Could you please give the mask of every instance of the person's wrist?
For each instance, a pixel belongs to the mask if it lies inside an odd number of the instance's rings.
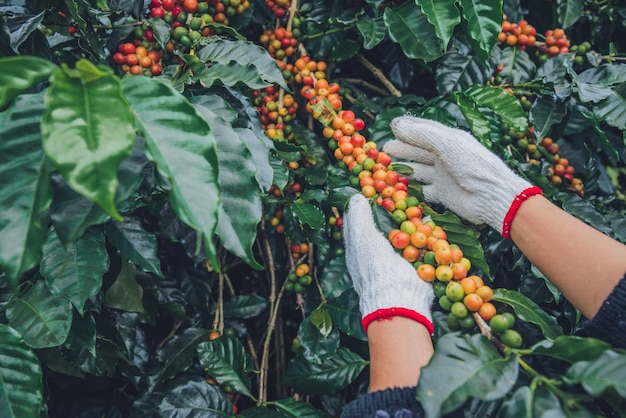
[[[431,336],[434,334],[434,327],[429,312],[427,316],[414,310],[408,308],[398,307],[391,307],[389,308],[384,308],[378,309],[364,316],[361,323],[366,334],[370,325],[370,324],[376,321],[385,320],[397,317],[401,317],[413,320],[423,325],[428,331]]]
[[[521,191],[513,200],[504,218],[501,232],[503,237],[507,239],[511,239],[511,228],[513,221],[519,210],[522,204],[527,201],[530,197],[538,195],[542,195],[542,190],[537,186],[531,186]]]

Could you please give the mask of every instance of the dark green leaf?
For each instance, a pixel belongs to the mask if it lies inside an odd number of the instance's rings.
[[[219,177],[222,205],[219,212],[216,232],[225,247],[253,267],[259,270],[263,268],[254,258],[252,247],[256,238],[256,228],[262,217],[262,205],[259,185],[255,181],[256,168],[249,150],[233,129],[230,123],[207,107],[200,103],[196,103],[198,111],[207,120],[216,138],[219,167]]]
[[[586,338],[568,335],[563,335],[558,337],[553,341],[543,340],[539,342],[532,347],[532,354],[537,355],[543,355],[563,360],[572,363],[587,360],[593,360],[597,358],[607,350],[611,348],[610,344],[603,341],[588,337]]]
[[[204,62],[210,62],[211,66],[203,70],[199,78],[203,84],[209,87],[219,80],[225,85],[233,86],[239,83],[245,83],[249,88],[258,89],[275,84],[279,85],[289,91],[289,89],[275,61],[264,48],[250,42],[238,41],[233,41],[215,37],[213,41],[198,51],[197,57]]]
[[[75,70],[57,70],[52,77],[50,87],[46,93],[47,109],[43,117],[41,128],[44,147],[47,155],[72,189],[96,203],[115,219],[121,220],[114,201],[119,182],[117,176],[119,165],[131,152],[135,136],[134,120],[128,104],[121,94],[119,79],[105,70],[97,68],[85,60],[78,60]]]
[[[347,40],[342,40],[333,46],[329,60],[338,62],[345,61],[353,57],[358,53],[361,45],[355,41],[346,39]]]
[[[264,298],[255,294],[250,294],[248,295],[243,295],[234,297],[224,303],[224,307],[223,309],[225,318],[231,318],[248,319],[256,317],[262,313],[267,307],[268,301]]]
[[[458,0],[462,10],[462,15],[468,22],[468,28],[470,43],[475,44],[474,52],[484,61],[486,61],[493,46],[496,44],[498,36],[501,30],[501,26],[503,18],[502,5],[502,1],[488,2],[479,2],[472,0]]]
[[[85,312],[82,316],[76,311],[74,311],[71,330],[63,346],[70,350],[75,350],[86,349],[93,357],[97,357],[96,346],[96,324],[93,315],[89,312]]]
[[[191,365],[196,356],[196,349],[201,342],[207,340],[209,332],[203,329],[195,328],[187,328],[181,333],[172,338],[158,353],[159,358],[164,364],[156,378],[157,385],[162,384],[167,380],[187,370]]]
[[[325,224],[325,217],[323,213],[318,206],[308,203],[304,203],[294,202],[290,207],[300,223],[308,225],[315,230],[321,229]]]
[[[491,127],[489,121],[481,111],[477,107],[475,102],[470,98],[464,94],[460,93],[453,93],[452,96],[471,128],[472,132],[481,143],[488,148],[491,148]]]
[[[0,365],[0,414],[7,418],[17,418],[33,416],[39,416],[43,397],[42,370],[37,357],[26,344],[18,332],[6,324],[0,324],[0,357],[2,361]]]
[[[426,15],[428,20],[434,27],[438,38],[442,40],[444,47],[448,45],[455,27],[461,22],[461,17],[456,5],[456,0],[434,1],[436,0],[420,0],[416,3],[420,5],[422,12]]]
[[[213,378],[222,385],[229,384],[237,391],[253,399],[251,391],[251,381],[247,373],[249,369],[248,362],[248,358],[244,348],[237,339],[226,335],[224,335],[219,338],[212,341],[206,341],[197,346],[197,351],[200,363]]]
[[[284,398],[276,401],[274,405],[280,411],[287,414],[291,417],[296,418],[325,418],[329,416],[322,411],[318,410],[309,403],[302,401],[297,401],[292,398]]]
[[[333,327],[332,322],[332,318],[324,307],[320,306],[313,311],[310,315],[311,324],[316,328],[322,336],[326,338],[331,332]]]
[[[562,330],[554,318],[541,309],[537,304],[530,299],[520,293],[513,290],[501,289],[494,289],[494,293],[493,300],[510,305],[514,310],[516,314],[521,320],[533,323],[539,326],[545,338],[552,340],[563,334]]]
[[[10,108],[0,114],[0,211],[2,215],[0,219],[0,268],[7,274],[10,285],[14,288],[22,274],[37,265],[41,257],[47,234],[47,228],[43,216],[52,201],[52,191],[49,181],[49,172],[41,146],[40,121],[44,111],[43,94],[23,95],[17,98]]]
[[[218,418],[231,418],[233,414],[233,407],[225,392],[216,385],[210,385],[201,377],[196,374],[182,374],[167,382],[161,391],[151,394],[147,400],[140,402],[136,402],[133,406],[133,418],[178,418],[195,417]]]
[[[559,23],[560,22],[560,27],[565,30],[569,29],[582,16],[583,12],[583,7],[584,1],[580,0],[558,0],[556,9]]]
[[[160,261],[157,255],[157,249],[158,245],[155,235],[145,230],[139,218],[132,216],[126,216],[122,222],[116,222],[112,221],[105,224],[105,231],[108,238],[111,242],[124,256],[130,262],[137,265],[143,270],[154,274],[160,277],[163,277],[160,266]]]
[[[32,39],[31,35],[37,35],[39,28],[45,16],[45,12],[41,12],[36,15],[30,17],[15,31],[11,35],[11,46],[14,52],[18,54],[20,53],[20,46],[30,39]]]
[[[489,86],[474,85],[463,92],[474,101],[478,107],[486,107],[492,109],[495,114],[499,116],[502,121],[508,126],[513,128],[521,132],[526,132],[528,129],[528,121],[525,113],[521,106],[519,100],[512,95],[507,93],[501,88]]]
[[[51,62],[40,58],[29,56],[16,56],[0,59],[0,109],[4,108],[17,96],[26,90],[37,84],[47,80],[57,67]]]
[[[476,84],[484,84],[490,76],[490,72],[475,55],[465,54],[460,51],[453,50],[441,57],[435,70],[437,86],[437,90],[441,95],[451,91],[459,91]]]
[[[476,398],[488,401],[502,398],[510,391],[517,379],[519,366],[515,354],[504,359],[491,342],[480,334],[471,335],[454,333],[443,335],[437,342],[435,353],[428,365],[422,368],[416,396],[424,408],[427,418],[438,417],[457,408],[465,403],[469,398]]]
[[[266,407],[252,407],[254,408],[249,408],[245,410],[238,413],[238,416],[242,418],[291,418],[291,417],[280,412],[270,409]]]
[[[54,230],[50,231],[40,266],[40,273],[45,279],[47,285],[53,295],[64,297],[72,302],[77,311],[82,315],[85,302],[101,290],[103,274],[109,269],[109,258],[105,246],[104,235],[100,229],[91,228],[78,240],[65,248],[62,244]]]
[[[428,22],[427,17],[416,3],[411,1],[402,3],[400,6],[393,8],[389,7],[384,10],[384,20],[392,40],[400,45],[403,51],[407,57],[415,59],[422,59],[426,61],[432,61],[442,55],[444,46],[442,42],[438,37],[434,26]]]
[[[363,39],[363,47],[368,50],[373,48],[379,44],[386,36],[387,32],[382,16],[374,18],[363,16],[355,23]]]
[[[33,348],[40,348],[59,346],[66,340],[70,330],[72,319],[72,308],[69,301],[61,297],[54,296],[48,289],[43,280],[39,280],[23,293],[14,296],[6,306],[6,313],[9,325],[19,331],[27,344]]]
[[[505,48],[502,52],[500,59],[500,61],[503,65],[503,69],[500,73],[502,78],[512,83],[521,83],[529,81],[533,78],[536,70],[535,64],[526,52],[518,48]]]
[[[350,186],[342,186],[344,187],[335,188],[330,191],[326,200],[326,204],[338,207],[345,210],[350,199],[354,194],[359,193],[356,189]]]
[[[588,201],[581,198],[577,195],[570,193],[565,193],[561,192],[553,196],[553,199],[560,204],[565,211],[587,223],[596,229],[610,236],[613,236],[613,231],[610,225],[600,212]]]
[[[533,124],[536,138],[542,138],[548,136],[553,125],[558,124],[562,121],[566,114],[566,108],[563,102],[558,99],[555,95],[547,95],[536,98],[529,113],[529,121]]]
[[[368,363],[355,353],[341,346],[337,351],[336,355],[327,359],[324,363],[319,365],[310,363],[302,357],[295,358],[290,361],[287,370],[283,376],[283,382],[285,385],[292,386],[296,391],[312,395],[331,393],[341,390],[354,380]]]
[[[455,214],[448,211],[443,214],[439,214],[435,212],[427,206],[423,205],[424,214],[430,216],[433,221],[445,231],[449,242],[458,245],[463,252],[464,256],[470,260],[472,266],[484,273],[489,277],[490,273],[489,265],[486,263],[484,251],[478,239],[478,234],[466,225],[462,223],[461,219]]]
[[[394,107],[392,108],[386,109],[381,113],[377,114],[374,122],[370,128],[370,135],[369,140],[375,142],[376,142],[378,148],[382,150],[384,143],[395,138],[390,127],[390,122],[397,117],[407,115],[407,110],[402,107]]]
[[[115,281],[106,292],[104,296],[104,304],[112,308],[130,312],[144,312],[143,301],[143,287],[136,281],[137,269],[135,265],[129,262],[122,256],[122,263],[120,271]]]
[[[622,398],[626,397],[626,355],[617,353],[611,350],[607,350],[601,356],[596,359],[587,361],[581,361],[574,364],[568,369],[565,375],[566,381],[572,384],[576,383],[581,384],[585,391],[595,397],[601,396],[606,390],[610,388],[616,391]]]
[[[153,29],[153,33],[156,41],[161,47],[165,50],[167,42],[170,38],[171,33],[171,29],[170,25],[166,23],[164,19],[158,18],[152,18],[147,21],[147,25]]]
[[[218,193],[218,162],[215,141],[209,126],[197,111],[183,96],[164,84],[146,77],[133,77],[122,80],[124,91],[136,114],[146,139],[146,148],[162,176],[168,180],[171,186],[169,195],[172,208],[181,220],[202,234],[208,257],[213,266],[217,266],[212,238],[216,227],[218,214],[221,203]]]
[[[342,293],[338,298],[329,299],[326,305],[326,307],[332,318],[335,325],[342,331],[348,335],[365,342],[367,338],[361,324],[361,320],[362,316],[359,309],[359,300],[358,295],[353,288],[349,288]]]
[[[589,102],[596,103],[608,97],[613,92],[610,88],[601,84],[579,82],[574,83],[574,91],[578,93],[578,96],[581,102],[585,103]]]
[[[332,323],[328,325],[327,321],[330,317],[324,319],[321,324],[316,321],[314,313],[319,311],[319,309],[310,314],[312,315],[301,322],[297,335],[300,342],[303,356],[310,363],[319,365],[324,363],[330,357],[334,355],[339,347],[339,332],[332,328]],[[325,309],[323,311],[327,316],[328,314]]]
[[[338,297],[347,289],[352,287],[352,282],[348,274],[346,266],[345,257],[341,256],[332,259],[324,266],[321,275],[320,283],[325,295],[329,299]]]
[[[612,91],[604,100],[602,100],[593,107],[594,114],[601,120],[605,120],[610,125],[623,131],[626,130],[626,117],[623,116],[626,114],[626,98]]]

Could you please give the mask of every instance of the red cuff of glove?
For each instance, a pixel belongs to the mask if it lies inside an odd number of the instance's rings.
[[[510,231],[513,220],[522,204],[524,202],[529,198],[536,195],[542,195],[542,190],[538,186],[534,186],[524,190],[519,194],[515,197],[504,219],[502,231],[502,236],[507,239],[511,238],[510,237]]]
[[[411,319],[425,326],[432,337],[434,330],[433,323],[420,313],[410,309],[398,307],[393,307],[391,308],[386,308],[377,310],[365,316],[362,320],[362,325],[366,333],[370,324],[375,321],[383,319],[389,319],[398,316]]]

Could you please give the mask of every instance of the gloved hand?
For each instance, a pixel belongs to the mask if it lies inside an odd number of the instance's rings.
[[[344,236],[346,251],[347,268],[359,297],[359,305],[363,317],[362,324],[366,332],[369,324],[375,320],[400,316],[413,319],[423,324],[432,335],[434,329],[430,312],[431,306],[434,296],[432,285],[419,278],[414,267],[396,252],[388,240],[375,224],[369,200],[359,193],[351,198],[344,216]]]
[[[485,223],[502,233],[505,238],[510,238],[510,225],[521,203],[532,195],[541,194],[541,190],[515,174],[494,154],[489,151],[470,134],[462,130],[448,127],[438,122],[410,116],[403,116],[394,119],[391,123],[392,130],[397,139],[388,142],[384,147],[384,151],[395,158],[411,161],[407,163],[413,170],[413,178],[423,184],[423,193],[427,202],[442,204],[462,217],[475,224]]]

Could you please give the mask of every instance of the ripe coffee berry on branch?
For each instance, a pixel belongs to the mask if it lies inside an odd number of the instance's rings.
[[[528,47],[535,45],[537,32],[535,28],[526,21],[522,20],[516,23],[507,21],[507,18],[505,14],[502,25],[502,29],[498,37],[498,41],[509,46],[518,46],[519,48],[524,50]]]

